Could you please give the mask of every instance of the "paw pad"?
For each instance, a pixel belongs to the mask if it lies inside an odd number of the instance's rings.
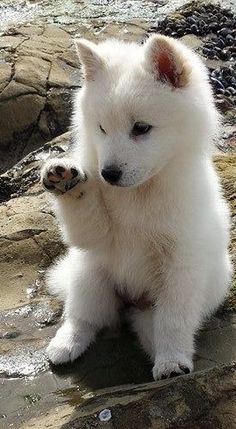
[[[77,183],[86,181],[86,176],[82,173],[75,167],[70,165],[70,162],[65,160],[53,159],[46,166],[42,172],[41,179],[42,184],[46,190],[59,195],[64,193],[68,191],[74,187]]]

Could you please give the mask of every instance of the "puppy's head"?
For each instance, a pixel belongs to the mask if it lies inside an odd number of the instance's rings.
[[[187,151],[196,152],[208,150],[208,142],[211,138],[217,121],[205,70],[198,57],[180,43],[168,37],[155,35],[148,39],[144,45],[131,44],[113,40],[109,40],[98,45],[84,40],[75,41],[82,65],[84,77],[84,84],[78,98],[74,121],[75,128],[80,123],[85,142],[88,146],[91,159],[103,180],[117,186],[137,186],[159,173],[171,160]]]

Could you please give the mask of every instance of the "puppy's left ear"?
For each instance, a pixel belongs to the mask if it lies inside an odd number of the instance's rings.
[[[148,39],[144,46],[145,52],[145,60],[149,69],[155,74],[158,79],[169,84],[174,88],[179,88],[187,86],[190,78],[191,68],[187,61],[184,57],[179,46],[174,39],[165,36],[159,35],[154,35]]]
[[[97,49],[96,44],[84,39],[77,39],[74,41],[79,58],[82,65],[83,74],[86,81],[92,81],[94,80],[96,75],[104,66],[104,62],[103,60],[97,52]]]

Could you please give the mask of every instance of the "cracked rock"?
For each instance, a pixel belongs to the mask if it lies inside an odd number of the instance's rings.
[[[70,123],[72,105],[73,91],[79,86],[80,78],[79,64],[72,38],[68,32],[52,24],[42,26],[20,27],[10,34],[0,36],[0,47],[1,51],[0,68],[0,158],[0,172],[4,171],[18,161],[24,155],[39,147],[45,142],[67,130]]]
[[[20,133],[27,130],[31,126],[35,125],[37,121],[39,115],[43,108],[45,104],[45,98],[37,94],[29,94],[27,95],[22,95],[16,98],[12,98],[6,101],[0,102],[0,133],[1,149],[7,148],[9,151],[9,142],[10,142],[18,138]]]
[[[40,58],[30,57],[29,55],[24,57],[20,57],[16,62],[15,67],[15,72],[14,77],[15,81],[27,85],[30,83],[31,86],[38,91],[40,95],[46,95],[46,89],[47,81],[50,69],[50,62],[44,60]]]

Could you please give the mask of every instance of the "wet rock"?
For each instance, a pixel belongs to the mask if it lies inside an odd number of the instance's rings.
[[[34,376],[40,371],[47,369],[48,363],[44,352],[40,350],[37,351],[32,347],[22,353],[18,351],[13,353],[12,355],[6,354],[0,356],[0,372],[1,376],[7,377],[9,376],[13,377],[22,376]]]
[[[80,75],[78,61],[71,35],[64,30],[54,25],[46,25],[38,28],[34,25],[31,29],[22,27],[13,34],[0,36],[1,53],[8,55],[7,62],[3,54],[0,64],[0,111],[0,152],[2,160],[0,162],[0,172],[4,171],[19,160],[22,156],[37,148],[44,142],[65,131],[69,125],[71,113],[71,105],[72,91],[79,86]],[[57,91],[58,98],[56,99],[55,87]]]
[[[45,196],[41,191],[41,195],[33,196],[24,196],[10,201],[5,205],[0,207],[1,222],[0,223],[0,266],[2,282],[1,293],[5,296],[1,302],[1,306],[7,308],[21,305],[27,301],[27,288],[38,279],[38,270],[50,264],[53,258],[60,253],[63,247],[61,244],[59,233],[53,218]],[[17,276],[20,270],[21,276]]]
[[[125,428],[140,429],[155,427],[162,429],[185,427],[186,428],[200,429],[207,428],[212,429],[233,428],[236,423],[234,410],[235,388],[235,364],[198,373],[191,376],[185,376],[165,382],[160,382],[117,389],[108,390],[89,400],[76,409],[69,422],[62,425],[63,429],[76,428],[85,429],[89,427],[111,427],[115,429]],[[106,422],[99,422],[99,417],[104,408],[109,409],[110,424]]]
[[[52,127],[55,131],[56,125],[52,123],[52,119],[50,113],[45,110],[43,110],[40,115],[38,123],[39,131],[43,138],[47,139],[51,136]]]

